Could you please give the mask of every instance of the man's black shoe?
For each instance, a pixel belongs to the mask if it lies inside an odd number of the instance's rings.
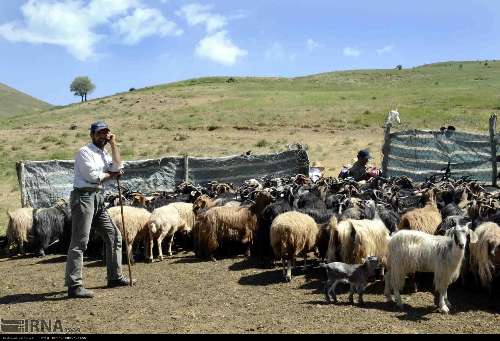
[[[85,288],[81,286],[76,286],[78,287],[73,287],[68,289],[68,297],[71,298],[92,298],[94,297],[94,293],[90,290],[86,289]]]
[[[108,281],[108,288],[120,287],[125,286],[130,286],[130,281],[127,277],[123,277],[121,278],[116,280]],[[135,278],[132,282],[133,286],[136,282],[136,281]]]

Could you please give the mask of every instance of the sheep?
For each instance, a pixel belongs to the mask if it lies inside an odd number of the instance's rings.
[[[403,287],[406,275],[417,271],[434,273],[434,288],[438,294],[437,303],[440,312],[449,314],[449,302],[447,296],[447,287],[456,280],[460,273],[460,266],[463,259],[468,235],[470,239],[470,244],[477,243],[477,236],[474,231],[469,229],[470,223],[461,226],[458,222],[456,226],[446,232],[446,236],[434,236],[421,231],[405,230],[398,231],[390,239],[388,247],[387,266],[388,270],[385,275],[385,288],[384,293],[388,301],[392,301],[391,291],[393,291],[397,307],[403,307],[399,291]]]
[[[45,250],[51,245],[57,242],[60,242],[60,248],[62,252],[66,252],[69,245],[71,233],[71,206],[67,203],[63,203],[61,204],[57,204],[53,207],[36,209],[33,210],[33,234],[34,238],[33,242],[33,246],[37,255],[42,257],[45,256]]]
[[[270,237],[271,244],[276,258],[281,259],[283,267],[283,275],[286,281],[290,282],[292,278],[291,269],[292,265],[295,261],[295,257],[302,254],[306,260],[307,252],[314,251],[317,242],[320,236],[320,230],[314,219],[307,215],[299,212],[291,211],[278,215],[274,220],[271,226]],[[336,225],[338,220],[334,217],[330,220],[330,225]],[[285,260],[287,260],[287,264],[285,267]]]
[[[330,303],[332,298],[330,294],[332,291],[334,303],[337,303],[337,298],[335,294],[335,289],[338,283],[343,283],[350,284],[350,290],[349,301],[354,304],[354,290],[356,289],[358,296],[358,302],[360,305],[364,304],[363,299],[363,293],[370,279],[375,278],[375,272],[380,266],[379,258],[370,256],[360,264],[351,265],[346,263],[336,262],[326,264],[321,262],[319,267],[326,268],[327,280],[325,287],[325,293],[327,302]]]
[[[272,258],[273,252],[270,241],[270,229],[273,221],[278,215],[292,210],[291,206],[287,200],[282,198],[273,203],[268,205],[258,217],[258,227],[257,232],[255,236],[255,241],[253,247],[252,254],[257,255],[260,259],[261,263],[264,257]]]
[[[213,207],[223,205],[225,201],[217,199],[212,199],[209,195],[203,194],[196,198],[193,204],[192,209],[195,217],[195,221],[191,231],[192,238],[193,248],[197,257],[202,256],[199,254],[200,248],[200,238],[203,238],[202,234],[207,231],[202,231],[203,226],[201,221],[204,221],[204,213],[209,209]]]
[[[181,219],[184,223],[183,228],[180,232],[180,236],[176,236],[175,238],[180,238],[183,242],[183,248],[185,248],[187,243],[192,235],[192,231],[195,225],[196,220],[196,216],[193,210],[193,204],[189,203],[180,202],[176,203],[169,204],[177,209],[180,215]]]
[[[482,286],[487,288],[490,296],[492,295],[492,288],[491,284],[496,272],[500,271],[500,227],[496,223],[490,222],[479,225],[475,231],[478,238],[478,243],[470,245],[470,263],[472,272],[476,281],[479,277]]]
[[[127,237],[128,247],[126,251],[131,263],[135,263],[132,251],[134,242],[138,242],[142,240],[146,240],[146,253],[150,250],[149,245],[151,241],[149,237],[148,222],[151,215],[146,209],[142,208],[127,206],[123,206],[123,218],[127,232]],[[124,237],[124,232],[122,223],[121,208],[117,206],[107,209],[109,215]],[[149,255],[145,255],[147,260]]]
[[[33,208],[20,208],[12,211],[7,212],[9,218],[7,227],[6,234],[8,240],[7,249],[16,246],[21,254],[25,256],[25,243],[28,243],[28,239],[29,235],[32,231],[33,225]]]
[[[426,193],[427,201],[426,205],[422,208],[413,209],[409,211],[402,215],[401,220],[398,226],[398,230],[407,229],[425,232],[429,234],[434,235],[438,227],[442,220],[441,213],[437,207],[435,194],[433,190],[431,190]]]
[[[153,240],[157,239],[158,254],[158,258],[161,262],[164,259],[161,245],[164,238],[167,237],[168,249],[168,256],[172,255],[171,247],[173,242],[175,232],[181,232],[187,228],[187,222],[182,219],[178,209],[173,204],[171,204],[157,208],[153,211],[148,222],[148,225],[150,237],[149,250],[147,262],[153,262]]]
[[[248,207],[233,207],[229,206],[215,207],[211,208],[204,213],[197,216],[198,220],[196,230],[198,240],[196,254],[202,257],[207,255],[210,259],[215,260],[214,253],[221,245],[222,241],[235,240],[247,245],[245,255],[250,257],[250,249],[252,245],[254,236],[258,228],[257,221],[257,216],[261,214],[265,207],[274,200],[271,194],[267,192],[258,192],[255,203]]]
[[[368,200],[367,210],[371,211],[369,215],[375,217],[371,220],[366,219],[362,220],[349,219],[339,222],[336,226],[332,226],[327,254],[327,262],[340,261],[351,264],[361,263],[363,259],[369,256],[378,256],[384,265],[387,252],[387,247],[389,236],[389,232],[382,220],[380,218],[376,210],[375,204],[373,200]]]

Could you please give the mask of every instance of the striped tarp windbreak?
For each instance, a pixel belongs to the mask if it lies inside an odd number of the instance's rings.
[[[452,177],[469,176],[481,182],[491,183],[492,171],[490,137],[486,135],[473,134],[447,130],[441,132],[417,130],[410,130],[401,132],[391,133],[388,145],[388,155],[384,155],[384,162],[387,166],[386,173],[387,177],[395,177],[406,176],[420,182],[435,174],[443,174],[449,163]]]

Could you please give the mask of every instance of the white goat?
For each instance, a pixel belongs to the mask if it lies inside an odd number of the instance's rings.
[[[448,231],[445,236],[433,236],[421,231],[405,230],[399,231],[392,236],[388,246],[387,266],[388,270],[385,275],[385,294],[388,301],[392,301],[391,291],[392,289],[398,307],[403,307],[399,291],[404,285],[406,274],[418,272],[434,272],[434,287],[439,296],[438,301],[439,312],[449,313],[447,294],[447,287],[456,280],[460,273],[460,266],[464,257],[464,253],[468,234],[472,245],[477,242],[477,236],[474,231],[469,229],[470,223],[462,227],[459,223]]]
[[[395,123],[401,124],[399,113],[397,107],[396,110],[390,110],[388,114],[387,115],[384,125],[384,127],[387,127],[388,125],[392,126]]]

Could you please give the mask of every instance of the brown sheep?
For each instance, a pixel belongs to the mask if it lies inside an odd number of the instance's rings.
[[[295,263],[295,257],[301,254],[306,262],[308,252],[315,251],[317,244],[324,232],[309,215],[294,211],[291,211],[280,214],[273,220],[270,231],[270,238],[272,247],[276,258],[281,259],[283,267],[283,275],[286,281],[290,282],[292,277],[291,272],[292,263]],[[334,216],[329,223],[332,225],[336,225],[337,220]],[[285,260],[287,260],[287,264],[285,266]]]
[[[437,209],[436,196],[433,189],[426,193],[427,203],[423,208],[419,208],[411,210],[402,215],[401,220],[399,224],[397,229],[400,230],[406,229],[420,231],[428,233],[434,235],[438,227],[442,220],[441,214],[438,208]]]
[[[205,212],[197,215],[197,222],[195,226],[196,241],[197,249],[194,250],[199,257],[207,257],[215,261],[214,254],[224,240],[237,240],[246,245],[247,247],[245,255],[250,257],[250,248],[253,241],[253,237],[257,230],[257,217],[269,203],[273,201],[272,195],[267,192],[258,192],[255,203],[248,207],[234,207],[230,206],[214,207],[209,209]]]

